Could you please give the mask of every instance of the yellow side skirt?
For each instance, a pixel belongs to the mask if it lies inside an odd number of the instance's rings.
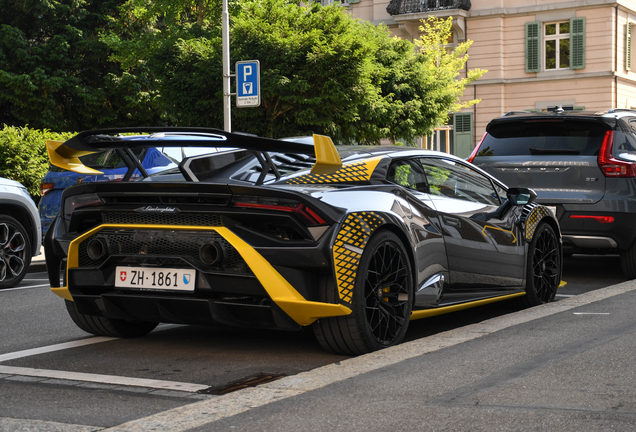
[[[432,309],[413,311],[410,320],[413,320],[430,317],[443,314],[488,304],[506,300],[526,295],[525,291],[517,293],[501,296],[479,300],[455,305],[448,306]],[[561,281],[557,289],[564,287],[568,283],[564,281]]]
[[[525,292],[518,293],[495,297],[464,303],[432,309],[413,311],[410,319],[412,320],[424,318],[443,314],[488,304],[522,296],[526,294]]]

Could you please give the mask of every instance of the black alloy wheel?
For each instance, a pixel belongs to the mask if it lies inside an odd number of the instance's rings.
[[[0,288],[8,288],[16,286],[26,275],[31,259],[31,246],[30,239],[26,230],[17,220],[12,217],[4,215],[0,215]]]
[[[381,230],[374,234],[365,247],[359,263],[351,305],[352,313],[346,316],[321,319],[314,324],[314,331],[319,342],[326,349],[345,355],[359,355],[398,344],[402,341],[407,330],[412,310],[413,278],[411,262],[403,244],[397,236],[388,230]]]
[[[365,307],[366,320],[370,333],[378,344],[385,346],[390,346],[399,338],[403,336],[403,330],[408,324],[411,311],[410,301],[411,279],[409,272],[408,258],[403,252],[403,248],[400,244],[393,241],[385,241],[376,247],[368,264],[364,283]]]
[[[559,285],[562,272],[562,259],[560,246],[556,235],[552,227],[546,223],[542,223],[538,227],[530,244],[528,254],[528,271],[526,279],[526,295],[518,299],[523,307],[529,307],[547,303],[554,300]]]

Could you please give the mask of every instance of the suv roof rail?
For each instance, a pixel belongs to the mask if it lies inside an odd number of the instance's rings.
[[[533,113],[530,111],[522,110],[520,111],[510,111],[503,114],[502,117],[511,115],[520,114],[529,114]]]
[[[628,112],[630,112],[636,114],[636,110],[632,109],[624,108],[613,108],[607,111],[609,112],[608,113]]]

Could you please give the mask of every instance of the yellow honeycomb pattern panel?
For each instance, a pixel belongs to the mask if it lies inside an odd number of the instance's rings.
[[[383,217],[373,212],[362,212],[349,214],[339,231],[333,248],[333,254],[336,279],[340,300],[345,303],[350,305],[361,255],[372,233],[385,222]]]
[[[525,234],[525,238],[528,242],[532,240],[535,231],[540,221],[545,217],[551,216],[550,211],[546,207],[540,206],[535,206],[529,215],[526,221]]]
[[[286,181],[287,184],[322,184],[344,182],[369,181],[371,176],[377,165],[382,158],[378,157],[369,159],[364,161],[345,164],[335,172],[331,174],[308,174],[297,176]]]

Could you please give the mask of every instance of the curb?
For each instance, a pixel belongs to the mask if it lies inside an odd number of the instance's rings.
[[[27,273],[45,272],[46,270],[46,262],[44,261],[38,261],[30,263]]]

